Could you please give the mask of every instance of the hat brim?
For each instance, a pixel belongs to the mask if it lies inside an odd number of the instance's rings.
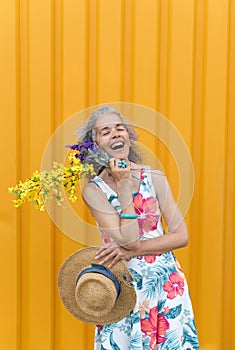
[[[121,286],[121,290],[113,308],[106,316],[98,317],[86,313],[80,309],[76,301],[75,294],[76,283],[78,274],[85,268],[90,266],[93,263],[97,263],[95,256],[98,247],[87,247],[79,250],[67,258],[64,262],[59,271],[58,278],[58,291],[65,307],[77,318],[88,323],[104,325],[116,322],[122,319],[131,312],[136,303],[136,294],[134,288],[130,283],[131,275],[127,267],[123,261],[119,261],[110,269],[117,278]],[[104,264],[107,268],[108,262]]]

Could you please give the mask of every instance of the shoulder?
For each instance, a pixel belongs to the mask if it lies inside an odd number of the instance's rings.
[[[95,182],[90,182],[86,185],[85,185],[82,191],[82,196],[86,204],[90,210],[92,215],[99,221],[97,218],[102,214],[107,213],[116,213],[116,211],[112,205],[108,200],[107,196],[105,194],[98,185],[97,186]]]
[[[96,182],[92,181],[94,182],[88,182],[84,187],[82,190],[82,196],[84,200],[88,203],[93,203],[97,198],[98,197],[102,196],[102,198],[105,198],[105,196],[103,192],[96,183]]]
[[[160,170],[155,170],[151,169],[151,172],[152,182],[157,195],[164,195],[170,191],[170,186],[168,182],[166,174],[164,173]]]
[[[94,192],[97,188],[98,187],[95,182],[88,182],[83,188],[82,190],[82,194],[87,194],[94,193]]]
[[[160,184],[161,183],[165,183],[167,180],[165,173],[164,173],[160,170],[154,169],[150,169],[151,176],[153,181]]]
[[[166,178],[166,174],[160,170],[156,169],[151,169],[151,172],[152,176],[156,177],[157,178]]]

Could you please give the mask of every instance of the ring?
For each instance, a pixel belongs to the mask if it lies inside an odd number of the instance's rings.
[[[119,160],[118,163],[118,167],[125,168],[126,168],[128,164],[126,160]]]

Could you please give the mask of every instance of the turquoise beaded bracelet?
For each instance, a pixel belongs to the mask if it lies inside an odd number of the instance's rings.
[[[124,213],[120,214],[120,218],[127,219],[134,219],[138,218],[138,214],[122,214]]]

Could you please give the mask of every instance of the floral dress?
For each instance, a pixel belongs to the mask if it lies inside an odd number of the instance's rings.
[[[101,326],[97,325],[96,328],[94,350],[108,350],[112,349],[119,350],[180,350],[199,349],[198,339],[194,321],[194,317],[186,280],[183,272],[173,253],[168,252],[160,255],[150,255],[133,257],[125,261],[130,271],[134,278],[132,282],[135,288],[137,296],[137,301],[134,309],[123,319],[118,322],[108,325]],[[162,224],[160,211],[155,191],[152,184],[150,172],[145,172],[146,167],[141,170],[141,181],[140,188],[138,193],[133,194],[133,199],[135,210],[139,215],[138,221],[140,230],[140,240],[150,239],[164,234]],[[119,200],[116,193],[98,176],[92,180],[104,193],[110,202],[119,213],[121,210]],[[101,231],[101,233],[104,243],[110,242],[110,238]]]

